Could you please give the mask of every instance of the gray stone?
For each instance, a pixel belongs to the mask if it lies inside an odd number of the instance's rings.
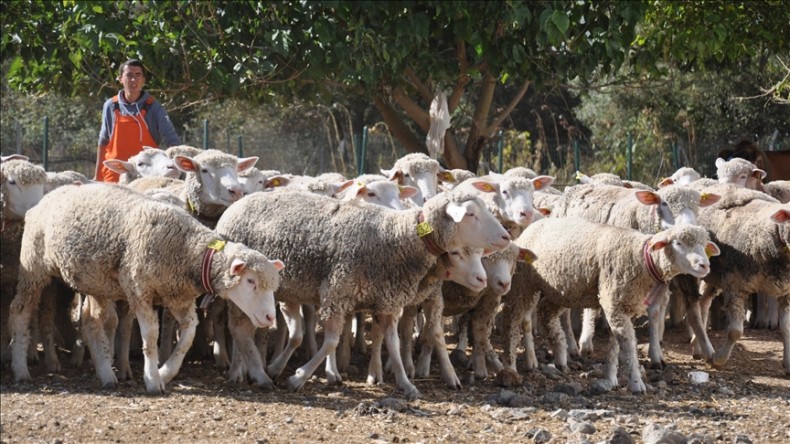
[[[613,430],[612,436],[605,442],[608,444],[633,444],[634,441],[630,434],[624,429],[620,427],[618,427]]]
[[[570,425],[570,430],[573,432],[583,434],[593,434],[597,431],[594,425],[588,422],[582,422],[572,421]]]
[[[408,409],[408,405],[407,401],[398,398],[394,398],[388,397],[374,403],[374,407],[384,409],[384,408],[398,412],[402,412]]]
[[[715,444],[715,440],[713,438],[706,435],[694,434],[688,438],[687,444]]]
[[[543,365],[541,368],[541,373],[549,379],[554,380],[558,380],[562,379],[563,375],[561,371],[552,365]]]
[[[553,392],[548,392],[544,394],[542,401],[545,403],[552,404],[559,403],[570,398],[567,394],[563,393]]]
[[[573,382],[568,384],[558,384],[554,389],[555,392],[564,393],[571,396],[575,396],[581,393],[582,387],[580,383],[576,382]]]
[[[610,392],[613,388],[612,384],[609,380],[605,379],[598,379],[591,385],[589,390],[589,394],[594,396]]]
[[[684,435],[653,423],[649,423],[642,429],[642,439],[645,444],[686,444],[687,439]]]
[[[752,440],[748,437],[745,435],[737,435],[735,439],[735,443],[738,444],[752,444]]]
[[[551,416],[557,418],[564,420],[565,420],[569,417],[569,413],[565,410],[563,409],[559,409],[551,413]]]

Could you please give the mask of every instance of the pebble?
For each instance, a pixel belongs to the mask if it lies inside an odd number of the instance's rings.
[[[582,392],[582,387],[580,383],[576,382],[573,382],[568,384],[558,384],[554,389],[555,392],[564,393],[571,396],[576,396]]]
[[[645,444],[684,444],[687,442],[687,438],[683,435],[667,428],[653,423],[649,423],[642,429],[642,439]]]
[[[611,383],[608,379],[598,379],[590,386],[589,393],[592,397],[593,396],[607,393],[612,391],[613,387]]]
[[[613,430],[612,436],[605,442],[608,444],[633,444],[634,441],[630,434],[624,429],[620,427],[618,427]]]
[[[572,432],[583,434],[593,434],[597,431],[594,425],[588,422],[571,421],[569,427]]]
[[[541,373],[551,380],[559,380],[563,378],[562,372],[551,364],[541,366]]]

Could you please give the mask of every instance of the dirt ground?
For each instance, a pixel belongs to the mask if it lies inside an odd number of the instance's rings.
[[[715,370],[691,358],[684,332],[668,330],[663,347],[668,367],[662,371],[646,371],[647,395],[632,395],[624,387],[601,395],[589,390],[600,375],[607,346],[604,334],[596,340],[596,354],[574,364],[568,375],[556,375],[548,369],[523,373],[524,383],[520,387],[503,389],[494,378],[474,381],[468,372],[458,371],[465,387],[459,391],[448,390],[438,375],[414,381],[423,397],[408,402],[395,393],[391,374],[384,385],[365,385],[366,358],[359,358],[341,386],[327,386],[322,371],[297,393],[288,392],[282,377],[272,393],[249,386],[229,385],[210,362],[187,362],[164,396],[148,396],[142,381],[142,358],[132,362],[135,379],[114,390],[102,390],[88,362],[82,369],[66,368],[58,374],[49,374],[33,365],[33,384],[15,384],[9,367],[3,368],[0,389],[0,439],[3,443],[136,442],[341,442],[345,443],[466,442],[601,442],[620,443],[653,441],[645,429],[665,427],[664,442],[790,443],[790,381],[781,366],[782,346],[779,331],[746,330],[725,369]],[[687,374],[695,369],[710,373],[710,382],[691,385]],[[640,331],[640,357],[643,364],[648,364],[645,332]],[[541,363],[548,363],[544,345],[538,337]],[[710,333],[715,346],[722,341],[724,332]],[[301,362],[293,359],[286,376]]]

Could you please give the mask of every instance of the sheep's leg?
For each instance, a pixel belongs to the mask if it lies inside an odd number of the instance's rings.
[[[517,348],[523,337],[523,343],[525,350],[526,369],[532,370],[538,367],[534,344],[533,327],[533,313],[539,298],[539,292],[532,292],[532,294],[521,294],[516,297],[511,296],[506,299],[503,314],[503,327],[505,336],[504,353],[504,366],[517,372]]]
[[[399,329],[400,337],[402,342],[401,347],[401,358],[406,373],[409,378],[413,380],[415,373],[415,369],[413,357],[414,335],[418,313],[418,309],[415,305],[411,307],[406,307],[402,316],[399,322]]]
[[[324,322],[324,341],[321,347],[315,355],[304,365],[296,370],[295,374],[288,379],[288,384],[289,390],[294,391],[300,389],[313,374],[328,355],[335,352],[341,335],[345,318],[345,314],[341,314],[327,318]],[[340,375],[332,375],[336,382],[340,382]]]
[[[85,309],[83,313],[81,329],[87,338],[87,343],[97,376],[104,388],[117,388],[118,380],[112,368],[112,357],[113,353],[112,336],[105,327],[114,321],[117,326],[117,315],[114,302],[86,295]]]
[[[663,334],[665,319],[666,308],[669,302],[669,294],[668,289],[664,289],[647,308],[649,336],[649,355],[651,363],[651,367],[657,369],[662,369],[666,364],[664,360],[661,345],[661,341]]]
[[[11,345],[12,367],[16,382],[29,381],[31,377],[27,363],[27,356],[31,338],[30,333],[30,325],[32,317],[38,307],[42,292],[50,280],[46,276],[30,275],[39,271],[42,267],[21,267],[16,295],[11,303],[9,311],[9,325],[13,340]]]
[[[466,354],[466,351],[468,347],[469,335],[469,327],[471,322],[466,313],[457,317],[457,322],[455,323],[457,327],[457,343],[455,348],[450,355],[459,365],[466,366],[471,364]]]
[[[731,293],[727,296],[726,291],[721,297],[729,296],[727,304],[727,311],[729,318],[729,324],[727,332],[727,337],[724,344],[715,354],[712,359],[712,365],[716,367],[721,367],[728,361],[735,344],[743,334],[743,325],[745,310],[745,306],[746,295]]]
[[[765,303],[767,311],[767,329],[773,329],[779,327],[779,302],[778,298],[771,297],[762,295],[765,299]]]
[[[54,281],[45,288],[38,311],[39,327],[42,339],[44,354],[44,360],[45,366],[49,372],[59,372],[61,368],[57,353],[57,349],[55,341],[55,318],[57,291]]]
[[[783,365],[786,375],[790,376],[790,295],[777,299],[778,309],[778,321],[783,340]]]
[[[306,348],[306,353],[307,357],[311,357],[317,352],[318,348],[316,334],[317,321],[316,314],[316,306],[311,304],[304,304],[302,307],[302,314],[304,321],[304,337],[303,344]]]
[[[346,319],[342,335],[341,336],[341,341],[336,352],[338,364],[338,369],[341,371],[346,371],[350,365],[351,358],[352,326],[353,314],[349,314]]]
[[[78,368],[82,367],[84,361],[85,341],[80,326],[82,315],[84,296],[79,293],[74,293],[71,309],[71,320],[74,327],[77,332],[77,337],[71,351],[71,356],[70,361],[71,365]]]
[[[383,330],[385,340],[392,365],[392,370],[396,380],[396,384],[404,393],[406,399],[414,399],[420,396],[420,394],[416,387],[409,381],[402,363],[400,355],[400,343],[398,335],[398,322],[399,314],[385,313],[378,313],[376,316]]]
[[[282,324],[287,324],[289,334],[288,341],[282,352],[274,357],[270,365],[266,368],[266,372],[272,377],[276,377],[281,374],[290,358],[295,351],[301,345],[304,333],[303,320],[301,312],[301,305],[297,303],[290,303],[280,302],[281,311],[285,320]]]
[[[255,343],[256,328],[245,314],[232,302],[227,303],[229,329],[234,342],[233,357],[228,378],[230,382],[240,383],[244,381],[245,370],[256,384],[266,390],[274,390],[274,383],[264,370],[264,365],[261,354]]]
[[[620,353],[629,372],[629,388],[632,393],[646,393],[646,387],[641,377],[641,371],[638,359],[636,347],[636,338],[634,329],[630,317],[623,313],[618,313],[613,310],[608,310],[606,314],[608,319],[612,334],[617,340],[620,349]],[[610,354],[610,359],[609,366],[614,365],[614,370],[609,372],[609,376],[614,375],[616,381],[617,366],[616,361],[612,364],[612,357],[617,355]]]
[[[131,380],[133,376],[129,360],[131,339],[133,332],[134,323],[135,319],[135,315],[126,303],[122,303],[120,310],[121,315],[117,317],[118,335],[120,340],[116,355],[116,366],[118,370],[118,380]],[[106,329],[111,328],[108,325]],[[114,334],[109,337],[113,338]]]
[[[430,369],[430,360],[432,352],[435,351],[442,378],[449,387],[455,389],[459,390],[463,388],[460,380],[450,360],[445,339],[442,320],[443,319],[444,301],[441,294],[435,294],[425,300],[422,304],[426,322],[423,332],[420,334],[422,347],[420,358],[418,363],[417,374],[424,377],[429,375]]]
[[[268,329],[256,329],[255,336],[255,343],[259,353],[261,360],[262,364],[262,368],[266,368],[267,363],[268,341]]]
[[[287,324],[281,309],[281,304],[276,304],[276,313],[277,327],[272,339],[273,347],[272,356],[277,356],[282,353],[286,345],[288,339],[289,331],[286,327]]]
[[[562,308],[547,303],[539,304],[540,317],[544,320],[548,335],[553,346],[554,362],[556,368],[563,372],[568,372],[567,358],[567,342],[564,330],[562,327],[560,317]]]
[[[577,343],[573,329],[572,313],[571,309],[565,309],[560,315],[560,321],[565,334],[567,345],[567,352],[569,356],[578,358],[581,355]]]
[[[213,355],[215,362],[215,366],[220,369],[225,369],[229,368],[230,360],[228,355],[226,331],[227,323],[227,311],[225,301],[218,298],[209,306],[209,315],[212,320],[213,330],[214,334]]]
[[[383,383],[383,374],[381,353],[381,349],[384,337],[382,328],[379,324],[377,319],[374,315],[371,332],[371,350],[368,371],[368,375],[366,380],[367,384],[372,385],[379,383]]]
[[[198,320],[194,303],[190,300],[187,304],[182,306],[170,307],[171,312],[178,322],[180,329],[180,334],[179,339],[171,355],[158,371],[160,376],[165,384],[169,382],[176,376],[180,369],[186,355],[193,342],[198,324]]]
[[[580,353],[584,355],[592,355],[594,352],[594,345],[593,341],[595,332],[596,319],[599,313],[599,308],[585,308],[583,314],[582,330],[580,334],[579,345]]]
[[[161,365],[168,359],[172,352],[176,327],[176,323],[175,319],[167,308],[162,310],[160,339],[159,350],[159,361]]]
[[[354,351],[358,354],[364,356],[367,352],[367,345],[365,339],[365,312],[357,312],[355,316],[356,324],[355,338],[354,347]]]
[[[490,340],[491,335],[495,318],[496,310],[501,300],[501,296],[490,294],[486,291],[477,303],[472,318],[473,362],[475,376],[479,378],[486,378],[488,375],[487,368],[487,364],[492,366],[496,372],[500,372],[504,367],[492,346]]]
[[[437,347],[437,359],[441,362],[442,358],[438,354],[442,353],[438,344],[444,344],[443,332],[441,328],[441,324],[443,305],[443,300],[440,293],[431,292],[421,304],[425,319],[425,324],[423,329],[418,336],[417,340],[420,344],[420,353],[417,360],[415,371],[416,377],[429,377],[432,354],[436,343]],[[451,387],[455,388],[455,382],[451,380],[445,380],[448,384],[452,383]],[[437,336],[437,325],[438,327],[438,334],[442,336],[441,339]],[[443,354],[447,355],[446,345]],[[444,369],[441,370],[444,378]],[[446,356],[448,363],[450,357]],[[455,374],[454,369],[451,373]]]
[[[159,324],[157,312],[153,307],[142,303],[134,303],[130,301],[130,310],[134,312],[139,324],[143,344],[144,366],[144,376],[147,392],[151,394],[163,394],[165,391],[165,382],[160,373],[158,365],[158,346],[157,342],[159,330]],[[174,353],[170,359],[175,355],[175,350]]]

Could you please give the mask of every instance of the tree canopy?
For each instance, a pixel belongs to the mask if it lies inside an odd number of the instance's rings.
[[[691,70],[716,68],[744,58],[762,59],[776,53],[788,54],[790,11],[779,1],[705,1],[701,2],[639,1],[533,1],[476,2],[464,1],[328,1],[300,2],[234,1],[117,2],[20,0],[4,4],[1,44],[3,62],[11,61],[7,76],[9,86],[31,92],[51,91],[81,95],[102,95],[116,88],[117,67],[128,57],[141,58],[150,72],[149,87],[174,109],[186,109],[226,98],[239,98],[257,103],[294,101],[327,103],[362,99],[374,105],[396,138],[409,151],[425,151],[424,139],[430,125],[429,106],[437,90],[446,90],[453,124],[445,137],[444,160],[448,166],[476,170],[481,151],[529,88],[575,82],[582,87],[623,75],[662,76],[671,67]],[[494,103],[495,89],[507,87],[514,92],[507,102]],[[779,83],[777,91],[787,91],[787,83]]]

